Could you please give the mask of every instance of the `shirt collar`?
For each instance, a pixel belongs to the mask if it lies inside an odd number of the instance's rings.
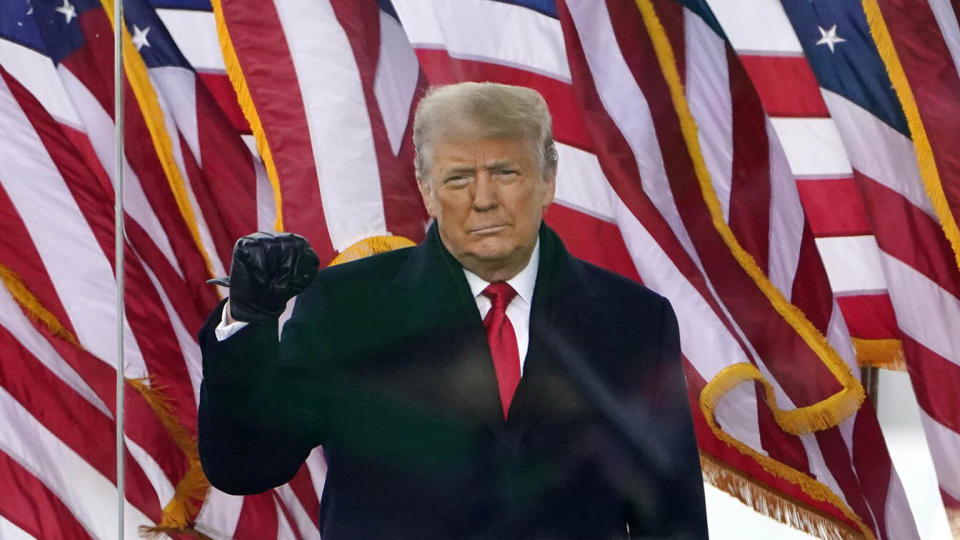
[[[518,296],[529,305],[532,305],[533,296],[539,264],[539,254],[540,240],[538,238],[527,265],[516,275],[506,282],[516,291]],[[463,267],[464,273],[472,293],[475,298],[481,295],[483,291],[490,283]]]

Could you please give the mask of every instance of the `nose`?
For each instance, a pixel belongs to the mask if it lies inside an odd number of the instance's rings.
[[[488,172],[484,171],[480,171],[474,181],[473,206],[475,210],[480,211],[488,210],[497,206],[497,184]]]

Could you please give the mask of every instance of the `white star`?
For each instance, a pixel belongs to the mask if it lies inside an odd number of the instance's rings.
[[[816,45],[821,45],[825,44],[830,48],[831,53],[835,52],[834,48],[837,43],[845,42],[846,40],[836,35],[837,24],[834,24],[829,30],[825,30],[818,25],[818,28],[821,34],[821,38],[816,43]]]
[[[150,29],[149,26],[141,30],[137,25],[133,25],[134,34],[132,40],[138,51],[144,46],[150,47],[151,46],[147,38],[147,35]]]
[[[73,5],[69,3],[69,0],[65,0],[62,6],[56,8],[55,11],[56,11],[64,15],[66,20],[66,24],[68,24],[77,16],[75,9]]]

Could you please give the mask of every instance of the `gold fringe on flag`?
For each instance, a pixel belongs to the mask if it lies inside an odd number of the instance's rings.
[[[954,539],[960,540],[960,509],[947,508],[946,513],[951,533]]]
[[[717,423],[714,415],[717,404],[724,394],[740,383],[753,380],[764,384],[768,404],[774,411],[776,406],[772,398],[772,390],[754,365],[746,363],[739,363],[725,368],[704,387],[699,398],[701,410],[710,429],[718,438],[739,452],[751,458],[769,473],[796,485],[807,495],[815,500],[828,503],[836,508],[848,519],[857,525],[862,539],[876,540],[872,531],[852,509],[836,494],[828,487],[807,474],[760,453],[726,433]],[[758,508],[756,504],[751,504],[754,508],[768,516],[783,520],[777,514],[787,507],[787,501],[783,498],[784,504]],[[740,491],[725,489],[739,487],[731,482],[721,482],[713,484],[742,500]],[[800,508],[794,503],[791,512],[799,512]],[[837,538],[830,535],[822,538]]]
[[[754,281],[775,309],[790,325],[819,358],[842,386],[842,390],[817,403],[791,411],[774,410],[777,423],[789,433],[799,434],[826,429],[837,425],[858,410],[865,398],[865,391],[845,362],[799,308],[790,303],[770,281],[751,255],[740,245],[733,232],[724,221],[720,203],[714,190],[699,145],[697,127],[685,98],[683,86],[677,69],[674,55],[664,29],[650,0],[635,0],[651,40],[662,72],[669,87],[671,96],[705,201],[709,209],[714,226],[740,265]]]
[[[366,238],[351,245],[339,253],[328,265],[333,266],[343,263],[363,258],[368,256],[386,252],[397,249],[416,245],[413,241],[405,237],[401,236],[383,235],[385,236],[374,236]]]
[[[0,264],[0,279],[18,304],[22,306],[29,318],[42,324],[50,330],[52,334],[66,341],[79,348],[84,349],[68,329],[64,327],[56,317],[41,304],[39,300],[25,285],[17,274],[6,266]]]
[[[766,487],[754,481],[717,459],[701,451],[700,457],[704,480],[713,486],[729,494],[757,512],[789,526],[821,539],[828,540],[840,539],[851,540],[864,538],[863,534],[845,523],[823,513],[801,502]]]
[[[147,537],[155,537],[163,533],[188,534],[197,538],[206,538],[192,528],[192,518],[198,510],[198,505],[204,501],[210,485],[201,468],[196,440],[177,419],[173,412],[169,397],[163,392],[163,388],[151,385],[149,379],[127,379],[127,383],[140,393],[166,429],[177,446],[186,455],[188,462],[188,470],[176,486],[174,496],[163,509],[160,523],[153,527],[141,526],[141,534]]]
[[[170,136],[167,132],[163,114],[155,91],[149,77],[145,63],[133,43],[125,24],[122,29],[123,35],[123,50],[122,55],[126,76],[142,113],[156,152],[181,215],[190,232],[192,238],[205,263],[210,278],[216,276],[210,258],[201,240],[199,230],[183,177],[174,158],[173,147]],[[102,6],[110,20],[111,25],[115,25],[113,0],[102,0]]]
[[[215,16],[218,39],[225,63],[227,74],[236,92],[239,105],[250,126],[272,187],[275,201],[276,214],[275,231],[284,231],[284,226],[282,204],[282,194],[280,186],[279,176],[271,150],[261,121],[258,114],[250,91],[245,79],[242,68],[227,27],[221,0],[211,0],[212,5]]]
[[[896,371],[906,371],[906,364],[901,341],[897,339],[871,339],[851,338],[855,351],[858,365],[862,367],[873,367]]]
[[[917,162],[926,193],[937,216],[944,233],[952,248],[957,266],[960,267],[960,230],[949,207],[931,147],[916,101],[877,0],[862,0],[862,5],[870,31],[906,117],[916,152]]]
[[[197,538],[206,538],[192,528],[190,517],[196,512],[197,503],[204,500],[209,484],[200,466],[196,440],[176,418],[171,409],[169,397],[164,394],[162,388],[151,387],[144,379],[127,379],[126,382],[143,396],[177,446],[186,456],[188,463],[188,470],[175,488],[175,495],[163,510],[161,521],[156,527],[142,527],[141,532],[147,535],[163,533],[177,533],[190,535]],[[53,314],[42,305],[39,300],[26,286],[15,272],[0,263],[0,280],[16,301],[24,310],[29,318],[42,324],[54,335],[83,350],[83,348],[76,338]]]

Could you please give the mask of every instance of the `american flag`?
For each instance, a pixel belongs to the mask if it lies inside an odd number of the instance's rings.
[[[199,357],[193,334],[217,297],[202,281],[228,266],[232,238],[274,225],[306,235],[325,261],[420,240],[426,222],[413,179],[410,125],[413,110],[426,85],[486,79],[534,87],[548,99],[560,156],[556,201],[545,218],[576,255],[648,284],[671,299],[681,321],[682,346],[706,479],[764,512],[821,537],[917,538],[916,528],[872,409],[857,380],[857,361],[894,366],[904,361],[914,379],[946,506],[957,507],[957,385],[957,266],[943,209],[956,210],[957,169],[951,169],[949,108],[925,80],[930,54],[956,79],[956,21],[941,23],[945,1],[931,0],[929,12],[886,1],[880,5],[907,75],[888,78],[889,60],[877,52],[875,28],[859,3],[795,0],[757,2],[529,0],[270,1],[124,0],[127,34],[127,351],[128,537],[141,525],[226,538],[315,538],[325,462],[317,449],[291,483],[258,497],[232,497],[208,487],[197,471],[194,440]],[[112,112],[110,11],[93,0],[3,0],[0,4],[0,141],[0,209],[5,227],[0,244],[0,274],[9,293],[0,308],[2,433],[0,473],[18,488],[0,497],[0,516],[36,538],[114,536],[113,434]],[[914,125],[892,86],[910,82],[935,156],[946,203],[933,209],[916,158]],[[937,46],[918,44],[910,21],[939,29]]]

